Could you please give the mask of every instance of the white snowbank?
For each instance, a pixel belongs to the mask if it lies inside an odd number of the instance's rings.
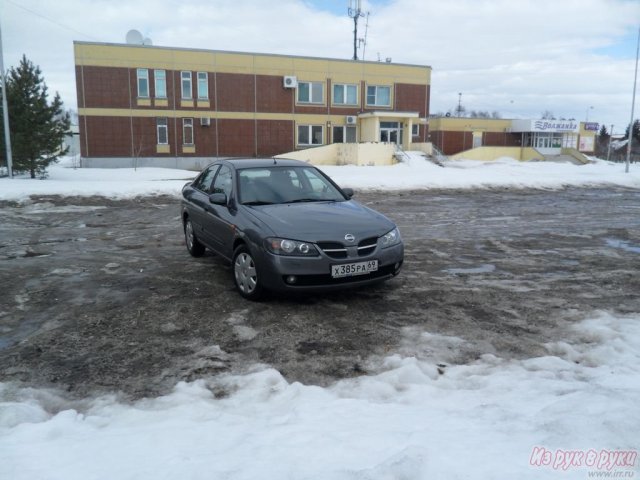
[[[524,360],[505,360],[488,354],[468,365],[448,365],[447,350],[465,342],[461,339],[408,331],[402,354],[371,362],[378,374],[342,381],[327,389],[286,382],[276,370],[265,368],[246,374],[178,384],[172,394],[127,405],[107,396],[69,408],[61,398],[45,391],[17,390],[6,384],[0,389],[0,398],[14,399],[0,404],[0,467],[3,477],[16,480],[41,478],[67,480],[108,479],[361,479],[585,479],[589,470],[637,471],[638,434],[640,425],[640,317],[619,318],[602,313],[577,325],[563,342],[548,344],[549,356]],[[634,467],[598,465],[564,464],[564,451],[634,452]],[[211,390],[224,388],[230,395],[216,400]],[[550,452],[549,465],[541,464],[540,449]]]
[[[496,187],[519,188],[546,188],[551,189],[573,186],[615,185],[640,189],[640,166],[633,164],[629,173],[624,173],[624,165],[602,161],[580,166],[567,163],[539,162],[521,162],[508,158],[503,158],[493,162],[485,162],[466,160],[448,161],[441,167],[426,161],[419,152],[408,152],[408,161],[391,166],[374,167],[342,166],[326,166],[320,167],[342,186],[364,190],[371,189],[390,189],[394,190],[434,188],[487,188]],[[35,180],[25,177],[0,179],[0,200],[24,200],[31,195],[74,195],[85,196],[98,195],[114,198],[124,198],[142,195],[179,195],[182,186],[197,174],[191,171],[159,168],[87,169],[72,169],[69,161],[49,167],[49,177],[44,180]]]

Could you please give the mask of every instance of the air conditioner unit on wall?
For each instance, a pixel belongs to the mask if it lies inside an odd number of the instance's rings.
[[[284,76],[283,80],[283,84],[284,88],[296,88],[297,86],[297,77],[295,76]]]
[[[212,120],[208,117],[202,117],[204,118],[200,118],[200,125],[203,126],[210,126],[210,120]]]
[[[355,125],[357,122],[357,117],[355,116],[346,116],[346,124],[349,125]]]

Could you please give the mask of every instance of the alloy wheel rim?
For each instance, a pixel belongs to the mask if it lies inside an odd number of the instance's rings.
[[[243,293],[250,294],[254,291],[257,285],[257,272],[252,257],[246,253],[243,252],[238,255],[234,266],[234,270],[235,276],[238,286]]]
[[[194,240],[193,228],[191,223],[189,220],[186,225],[186,230],[185,228],[187,242],[187,246],[191,249],[193,248]]]

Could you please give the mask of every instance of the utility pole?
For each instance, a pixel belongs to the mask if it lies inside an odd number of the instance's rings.
[[[611,128],[609,134],[609,139],[607,157],[607,161],[611,160],[610,159],[611,146],[613,134],[613,130],[614,126],[615,125],[611,124]]]
[[[3,118],[7,165],[8,173],[10,178],[13,178],[12,161],[12,153],[10,137],[9,119],[6,89],[6,73],[4,69],[3,58],[2,36],[1,31],[1,21],[0,23],[0,69],[2,93],[2,100]]]
[[[636,56],[635,70],[634,77],[634,83],[632,100],[631,111],[631,118],[629,126],[629,136],[627,146],[627,152],[625,166],[625,173],[629,173],[629,165],[630,161],[631,147],[633,139],[633,131],[635,98],[636,94],[637,75],[638,69],[638,58],[640,51],[640,26],[638,32],[638,38]]]

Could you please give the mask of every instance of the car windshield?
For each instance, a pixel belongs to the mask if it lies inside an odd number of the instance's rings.
[[[239,198],[241,203],[245,205],[258,205],[307,202],[345,201],[346,199],[336,187],[316,169],[312,167],[275,166],[270,167],[250,168],[238,170]]]

